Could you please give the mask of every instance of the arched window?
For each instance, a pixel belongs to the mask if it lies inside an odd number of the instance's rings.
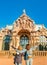
[[[9,50],[9,44],[11,40],[11,36],[9,35],[5,35],[3,41],[3,50]]]
[[[46,43],[46,37],[42,35],[39,37],[41,43]]]
[[[27,44],[29,43],[29,39],[27,35],[22,35],[20,38],[20,44],[24,49],[26,45]]]
[[[40,42],[39,49],[41,51],[46,50],[47,49],[45,45],[46,45],[46,37],[42,35],[39,37],[39,44]],[[44,48],[44,46],[45,46],[45,47]]]

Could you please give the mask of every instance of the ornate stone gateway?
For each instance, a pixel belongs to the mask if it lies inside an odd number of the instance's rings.
[[[43,47],[45,45],[45,47],[47,47],[46,43],[47,43],[47,29],[43,26],[45,25],[39,25],[35,24],[33,20],[28,17],[30,16],[27,16],[25,12],[15,21],[14,21],[13,25],[9,26],[7,24],[6,28],[3,28],[0,32],[0,51],[3,50],[9,50],[9,51],[13,50],[11,46],[12,44],[13,46],[18,48],[19,45],[21,45],[24,49],[27,43],[28,45],[28,43],[33,46],[37,44],[41,44],[39,43],[41,35],[45,37],[46,41],[46,42],[44,45],[42,42]],[[10,36],[11,36],[11,39],[7,37]],[[6,39],[3,38],[6,36]],[[2,48],[3,48],[3,49],[2,50]],[[38,48],[38,50],[39,50],[39,49]]]

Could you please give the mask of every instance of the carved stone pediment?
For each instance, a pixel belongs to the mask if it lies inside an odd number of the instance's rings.
[[[34,27],[34,22],[33,24],[34,21],[29,18],[26,14],[24,14],[18,18],[15,22],[14,25],[14,29],[28,29],[32,30]]]

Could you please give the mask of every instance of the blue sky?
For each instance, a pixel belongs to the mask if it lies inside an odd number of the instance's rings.
[[[21,14],[22,16],[23,10],[24,8],[26,10],[26,14],[36,22],[36,24],[44,24],[47,29],[47,0],[0,0],[0,28],[7,26],[5,25],[9,25],[13,24],[14,20],[16,20]]]

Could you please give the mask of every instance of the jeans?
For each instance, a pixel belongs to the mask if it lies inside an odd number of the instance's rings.
[[[33,59],[31,58],[27,60],[26,61],[26,65],[32,65],[33,61]]]
[[[15,65],[22,65],[22,63],[15,63]]]

